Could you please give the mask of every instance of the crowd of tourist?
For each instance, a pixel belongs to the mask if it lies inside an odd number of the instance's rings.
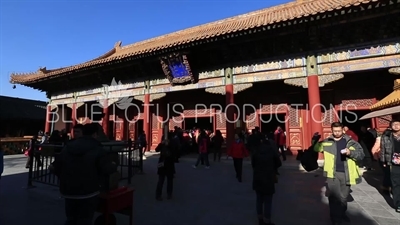
[[[157,165],[158,180],[155,195],[156,200],[162,201],[162,190],[166,180],[167,186],[167,199],[171,199],[173,195],[173,183],[175,172],[175,163],[179,163],[179,159],[183,154],[194,153],[199,154],[193,169],[198,169],[200,165],[204,165],[206,170],[211,168],[209,157],[211,153],[214,162],[218,163],[221,159],[222,146],[227,145],[226,153],[232,160],[235,175],[238,182],[242,182],[242,175],[243,159],[250,156],[253,170],[253,189],[256,194],[256,208],[259,219],[259,224],[273,224],[271,219],[272,202],[278,175],[278,169],[282,164],[280,157],[286,161],[285,150],[286,135],[282,128],[278,127],[273,133],[263,134],[257,127],[249,133],[238,130],[232,143],[226,143],[222,133],[218,130],[214,132],[196,128],[185,131],[177,127],[166,136],[162,138],[162,142],[157,146],[156,151],[160,153]],[[320,141],[321,135],[317,133],[313,136],[313,144],[310,149],[324,154],[324,173],[327,179],[327,190],[329,201],[330,214],[333,224],[340,224],[349,220],[346,214],[347,206],[347,200],[351,186],[360,183],[362,179],[359,170],[360,166],[367,171],[373,169],[373,161],[378,161],[384,175],[381,189],[392,195],[396,212],[400,212],[400,119],[394,119],[387,130],[381,133],[361,125],[360,132],[355,132],[338,122],[332,123],[331,128],[332,135]],[[60,178],[60,191],[65,200],[67,224],[74,224],[78,221],[90,221],[93,217],[96,203],[95,199],[101,189],[97,182],[103,180],[102,176],[108,175],[116,171],[116,165],[106,157],[98,135],[99,127],[95,124],[77,125],[73,129],[73,140],[69,140],[65,131],[55,131],[51,134],[43,134],[39,144],[63,145],[64,148],[49,169]],[[142,152],[147,146],[145,132],[140,132],[137,141]],[[33,146],[37,136],[33,136],[29,146]],[[85,209],[85,214],[77,212],[76,208]],[[31,165],[29,160],[33,157],[28,157],[27,168]],[[35,159],[40,167],[40,158]],[[83,169],[86,173],[76,173]],[[1,172],[4,165],[0,165]]]

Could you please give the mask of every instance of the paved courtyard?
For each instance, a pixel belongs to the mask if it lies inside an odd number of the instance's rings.
[[[134,225],[184,225],[188,224],[199,225],[212,224],[219,225],[248,225],[257,224],[255,209],[255,196],[251,186],[251,170],[248,160],[244,167],[244,183],[238,183],[235,178],[232,164],[227,159],[220,163],[212,163],[210,171],[203,168],[194,169],[190,168],[195,159],[191,157],[184,158],[177,166],[177,172],[174,187],[174,199],[161,202],[155,201],[156,169],[157,156],[148,157],[145,163],[145,175],[135,175],[132,186],[136,189],[134,200]],[[6,157],[4,177],[0,181],[0,225],[38,225],[62,225],[64,220],[63,207],[63,200],[59,197],[57,188],[40,185],[33,189],[26,190],[27,175],[24,166],[26,158],[22,156]],[[277,225],[308,224],[322,225],[329,224],[328,208],[324,190],[324,179],[319,172],[305,173],[298,170],[296,162],[292,159],[284,163],[274,199],[273,220]],[[380,183],[377,174],[365,174],[366,181],[352,189],[348,212],[353,224],[368,225],[391,225],[400,224],[400,214],[395,213],[390,207],[384,197],[373,187]],[[124,216],[117,216],[118,224],[128,224],[128,218]]]

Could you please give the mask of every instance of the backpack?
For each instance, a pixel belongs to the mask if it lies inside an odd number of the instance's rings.
[[[306,171],[309,172],[313,171],[319,168],[318,161],[317,163],[318,157],[318,152],[316,152],[313,150],[313,146],[311,146],[305,151],[304,152],[301,160],[301,164]]]
[[[306,171],[309,172],[316,170],[319,168],[318,162],[318,155],[319,153],[314,151],[314,147],[317,142],[316,140],[315,143],[310,146],[307,150],[305,150],[301,158],[301,164]],[[320,136],[319,136],[317,140],[319,140]]]

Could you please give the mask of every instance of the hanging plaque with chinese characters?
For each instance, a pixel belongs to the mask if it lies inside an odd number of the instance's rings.
[[[192,73],[187,56],[184,54],[175,53],[170,55],[160,58],[160,60],[162,67],[164,73],[171,84],[172,85],[185,84],[192,83],[192,84],[196,82],[196,80]]]

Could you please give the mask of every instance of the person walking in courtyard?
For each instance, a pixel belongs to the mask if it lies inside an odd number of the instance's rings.
[[[221,157],[222,145],[224,143],[224,139],[220,130],[218,130],[214,133],[216,134],[211,138],[212,147],[214,152],[214,162],[216,161],[220,162]]]
[[[390,124],[391,132],[387,132],[386,134],[381,137],[381,150],[380,159],[384,167],[391,167],[391,175],[392,189],[394,205],[396,212],[400,214],[400,117],[392,120]]]
[[[286,146],[286,136],[284,130],[279,126],[278,126],[274,133],[275,138],[274,139],[277,145],[279,151],[280,151],[283,161],[286,161],[285,144]]]
[[[199,156],[195,165],[192,167],[196,169],[200,162],[203,160],[206,166],[206,169],[209,169],[210,165],[209,163],[208,154],[210,142],[208,137],[204,130],[202,130],[199,135],[197,139]]]
[[[156,148],[156,152],[160,152],[160,156],[158,162],[158,168],[157,172],[158,176],[158,180],[156,190],[156,200],[160,201],[164,200],[162,198],[162,191],[165,180],[167,180],[167,198],[170,199],[172,198],[173,186],[173,180],[175,172],[175,157],[173,147],[168,139],[162,141]]]
[[[275,192],[275,184],[277,181],[277,170],[282,164],[274,142],[270,142],[267,138],[262,139],[258,138],[260,143],[253,153],[251,162],[253,170],[253,189],[256,193],[256,208],[259,221],[259,225],[274,225],[271,220],[272,204],[273,195]]]
[[[38,141],[38,137],[37,135],[33,135],[33,136],[29,142],[28,150],[26,155],[28,156],[25,168],[28,169],[30,168],[31,160],[32,159],[36,161],[36,165],[37,167],[41,167],[43,165],[41,161],[40,154],[36,152],[39,148],[37,148]],[[31,164],[35,165],[35,163],[33,163]]]
[[[340,224],[343,222],[347,222],[350,220],[346,214],[347,208],[347,200],[350,193],[350,189],[351,185],[355,185],[361,182],[362,179],[359,174],[359,169],[356,162],[364,159],[364,151],[360,144],[344,133],[343,126],[340,122],[335,122],[331,124],[332,136],[315,144],[314,149],[315,151],[324,153],[324,157],[325,161],[323,170],[327,180],[327,187],[329,191],[328,197],[329,201],[330,217],[334,225]],[[317,142],[320,137],[317,132],[313,138],[313,143]]]
[[[380,160],[381,148],[381,137],[384,136],[390,136],[391,132],[391,129],[387,129],[381,134],[377,133],[376,141],[372,149],[372,152],[373,158],[379,162],[379,165],[383,173],[383,177],[382,184],[380,187],[381,191],[387,194],[390,194],[391,190],[391,182],[390,167],[388,166],[384,166],[383,162]]]
[[[138,136],[138,145],[139,149],[142,153],[142,156],[145,157],[146,150],[147,146],[146,133],[144,131],[140,131],[139,135]]]
[[[244,144],[241,137],[237,134],[235,134],[235,139],[233,143],[230,146],[227,152],[228,156],[232,157],[235,171],[237,180],[242,183],[242,174],[243,160],[244,158],[249,156],[249,153]]]
[[[101,144],[97,139],[97,128],[96,124],[86,124],[83,128],[83,137],[68,142],[55,161],[49,169],[60,179],[59,187],[61,195],[65,198],[65,211],[67,219],[65,225],[91,225],[97,206],[98,200],[98,196],[100,192],[100,184],[104,179],[117,171],[117,167],[115,163],[110,160]]]

